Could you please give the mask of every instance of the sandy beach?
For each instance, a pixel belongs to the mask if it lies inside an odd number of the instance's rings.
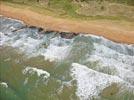
[[[102,36],[116,42],[124,43],[129,44],[134,44],[134,27],[131,25],[127,27],[122,25],[117,25],[116,23],[112,23],[109,21],[103,21],[105,22],[99,21],[82,21],[74,20],[59,18],[54,17],[42,14],[40,14],[36,12],[32,11],[28,9],[15,8],[4,4],[1,4],[0,13],[1,15],[6,16],[12,18],[18,19],[24,21],[26,24],[40,27],[44,28],[44,29],[57,31],[81,33],[93,34],[97,35]]]

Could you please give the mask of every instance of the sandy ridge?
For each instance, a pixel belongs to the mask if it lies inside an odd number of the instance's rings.
[[[134,44],[134,27],[130,29],[125,28],[121,26],[120,27],[116,25],[107,23],[103,23],[88,21],[76,21],[67,19],[57,18],[50,16],[38,13],[24,8],[25,9],[15,8],[10,6],[4,5],[6,4],[1,4],[0,10],[0,14],[5,16],[21,20],[25,22],[26,24],[31,25],[37,26],[41,27],[45,29],[59,31],[72,32],[81,33],[79,32],[85,33],[96,34],[94,35],[104,36],[104,37],[114,41],[117,42],[130,44]]]

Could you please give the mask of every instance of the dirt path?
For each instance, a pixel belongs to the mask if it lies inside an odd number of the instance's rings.
[[[57,18],[49,16],[42,14],[37,13],[30,10],[23,8],[25,9],[11,7],[3,4],[1,4],[0,14],[5,16],[21,20],[25,22],[27,24],[41,27],[47,29],[45,28],[52,30],[61,31],[72,32],[76,32],[80,33],[80,32],[84,33],[88,33],[98,35],[103,36],[111,40],[118,42],[130,44],[134,44],[134,25],[128,25],[128,26],[124,24],[124,27],[121,23],[121,25],[114,23],[111,22],[106,20],[102,21],[97,21],[99,20],[93,21],[73,21],[73,20]]]

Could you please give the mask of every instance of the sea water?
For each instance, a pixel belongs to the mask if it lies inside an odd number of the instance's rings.
[[[34,27],[32,28],[28,27],[21,21],[0,16],[0,58],[1,56],[0,63],[0,89],[1,91],[0,96],[1,100],[133,100],[134,98],[134,44],[128,45],[126,44],[116,43],[102,37],[91,35],[86,35],[80,34],[76,36],[71,39],[62,38],[58,32],[45,32],[42,34],[39,33],[38,28]]]

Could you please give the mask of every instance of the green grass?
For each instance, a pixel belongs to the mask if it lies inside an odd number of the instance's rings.
[[[86,15],[75,13],[77,12],[75,11],[81,7],[80,4],[74,3],[73,4],[72,0],[50,0],[50,1],[48,5],[44,5],[37,2],[37,0],[3,0],[5,4],[7,4],[14,7],[21,8],[27,8],[31,10],[42,14],[54,16],[55,17],[66,18],[77,20],[96,20],[100,19],[117,20],[121,20],[132,21],[133,19],[129,17],[121,15],[115,16],[105,15],[101,15],[91,16],[93,15],[85,16]],[[116,2],[120,2],[120,0],[109,0],[107,1],[114,2],[112,1]],[[96,0],[97,2],[100,1],[104,1],[102,0]],[[88,0],[86,1],[90,1],[92,0]],[[131,3],[133,4],[133,0]],[[131,2],[129,0],[127,1]],[[81,0],[83,1],[85,0]],[[126,0],[122,0],[124,1]]]

